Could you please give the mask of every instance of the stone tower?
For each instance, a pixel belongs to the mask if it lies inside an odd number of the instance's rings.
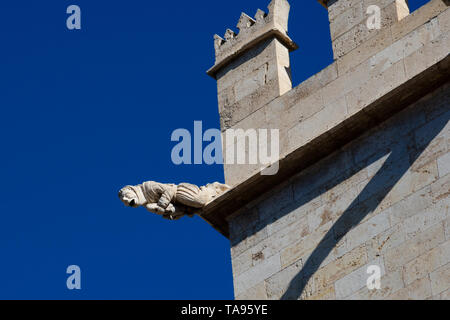
[[[219,108],[222,132],[231,129],[279,129],[279,169],[276,175],[260,175],[260,165],[225,164],[225,180],[233,189],[204,207],[201,217],[230,240],[236,299],[448,299],[450,295],[450,83],[450,11],[447,0],[432,0],[411,14],[406,0],[340,0],[318,1],[328,10],[334,62],[293,89],[291,80],[289,54],[298,47],[287,35],[290,6],[286,0],[272,0],[267,13],[259,9],[253,18],[243,13],[238,23],[239,34],[227,29],[224,38],[215,35],[216,63],[207,73],[217,79]],[[379,13],[379,27],[371,28],[368,20]],[[367,285],[369,277],[379,278],[379,289]],[[224,153],[234,145],[225,142]]]

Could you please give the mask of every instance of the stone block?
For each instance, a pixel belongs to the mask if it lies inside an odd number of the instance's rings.
[[[280,255],[278,254],[271,257],[263,262],[241,274],[235,278],[235,295],[239,296],[246,291],[252,288],[262,281],[268,278],[281,270],[280,259]]]
[[[439,177],[443,177],[449,173],[450,173],[450,152],[447,152],[446,154],[438,158],[437,161],[438,169],[439,173]]]
[[[350,30],[334,40],[333,39],[332,46],[334,59],[337,60],[356,48],[363,43],[378,33],[378,30],[372,29],[373,30],[368,29],[365,23],[360,23]]]
[[[258,206],[259,218],[262,221],[266,221],[276,212],[291,204],[294,198],[293,192],[293,188],[291,184],[287,184],[278,190],[274,190],[267,198],[260,202]]]
[[[403,0],[398,0],[394,2],[392,1],[384,7],[380,6],[381,10],[381,29],[368,29],[366,20],[368,16],[366,15],[367,6],[363,6],[363,18],[359,24],[354,24],[350,18],[349,24],[351,27],[348,31],[333,39],[332,44],[334,56],[335,59],[339,59],[369,40],[379,34],[382,30],[389,29],[391,25],[395,24],[409,13],[407,7],[406,10],[402,4]]]
[[[416,171],[410,170],[406,172],[393,188],[389,194],[390,199],[392,202],[394,204],[402,200],[411,194],[421,189],[435,181],[438,177],[437,167],[436,162],[432,162],[421,168]]]
[[[416,235],[436,224],[441,223],[444,221],[449,211],[450,200],[445,199],[433,204],[427,208],[423,210],[415,209],[416,214],[402,222],[405,231],[408,238],[412,238]]]
[[[358,187],[361,182],[365,181],[369,178],[368,175],[368,169],[364,168],[353,174],[348,176],[347,178],[334,185],[331,185],[322,196],[323,202],[324,204],[328,204],[332,205],[337,201],[338,201],[341,195],[344,196],[347,191]]]
[[[257,224],[259,219],[259,215],[257,210],[253,209],[247,209],[249,210],[244,210],[239,214],[234,217],[229,221],[230,237],[233,239],[239,238],[238,237],[243,234],[247,235]]]
[[[239,81],[234,84],[234,94],[236,101],[240,100],[254,92],[259,88],[265,85],[268,73],[269,63],[266,63],[258,69],[253,72],[246,77]]]
[[[332,41],[338,37],[346,32],[358,24],[364,19],[365,15],[363,12],[363,7],[361,1],[360,3],[356,3],[351,7],[336,17],[334,20],[330,22],[330,30]]]
[[[331,285],[329,286],[316,291],[309,292],[305,292],[300,299],[303,300],[334,300],[336,299],[334,287],[335,286]]]
[[[338,280],[367,264],[367,253],[364,245],[360,247],[356,248],[339,258],[331,262],[317,271],[313,276],[315,289],[316,291],[324,289],[333,284]]]
[[[291,128],[305,120],[309,118],[324,108],[323,99],[321,90],[317,91],[317,92],[310,95],[305,98],[300,100],[294,105],[285,112],[281,116],[284,120],[281,125],[288,127],[286,128]]]
[[[302,261],[297,261],[288,267],[270,277],[270,278],[266,280],[267,294],[269,299],[279,299],[285,294],[288,287],[299,288],[302,286],[303,279],[296,279],[296,277],[302,269]],[[286,299],[296,299],[296,296],[287,296]],[[291,290],[297,293],[299,290]]]
[[[369,220],[357,226],[351,230],[346,234],[347,247],[349,251],[350,250],[364,243],[369,239],[389,229],[390,228],[389,215],[391,211],[387,210],[373,217]]]
[[[450,289],[447,290],[443,292],[439,295],[439,300],[450,300]]]
[[[436,60],[433,51],[433,46],[426,44],[428,45],[423,46],[418,49],[413,53],[405,58],[404,62],[405,64],[405,70],[407,79],[410,79],[419,74],[434,64]]]
[[[366,287],[364,287],[357,292],[353,294],[346,299],[351,300],[379,300],[386,299],[387,297],[405,287],[402,278],[402,273],[398,271],[386,274],[380,278],[381,285],[380,289],[369,290],[366,285]]]
[[[276,42],[268,40],[263,43],[261,43],[259,47],[248,51],[237,58],[219,72],[217,76],[218,92],[220,92],[232,86],[256,70],[267,64],[276,60],[279,53],[276,49]]]
[[[253,266],[251,251],[247,250],[245,251],[239,255],[232,258],[232,263],[233,277],[237,277],[238,276],[249,269]]]
[[[387,272],[391,272],[403,267],[407,263],[416,258],[422,254],[444,242],[445,240],[443,224],[437,224],[428,229],[394,248],[389,250],[385,254],[384,259]]]
[[[267,229],[266,227],[259,229],[259,227],[255,227],[254,229],[248,229],[246,233],[242,234],[238,239],[231,238],[232,244],[231,253],[232,257],[236,257],[242,253],[253,247],[260,242],[267,238]]]
[[[356,48],[348,53],[337,60],[338,70],[339,75],[342,75],[348,72],[353,68],[358,65],[367,60],[371,57],[385,48],[392,44],[393,40],[391,34],[390,29],[386,28],[380,31],[377,35],[366,41]]]
[[[445,291],[450,288],[450,263],[447,263],[447,264],[443,266],[431,273],[430,274],[431,284],[431,288],[433,295],[436,295],[441,293]]]
[[[417,28],[421,26],[447,9],[447,7],[442,0],[431,0],[423,6],[418,9],[397,23],[391,26],[393,40],[396,41],[402,38],[409,33]]]
[[[441,178],[431,185],[431,190],[432,196],[434,201],[439,201],[443,199],[449,198],[450,194],[450,175],[447,175]]]
[[[267,299],[267,295],[264,281],[262,281],[262,282],[244,292],[240,295],[236,297],[236,300],[265,300]]]
[[[417,280],[422,278],[427,277],[427,275],[441,266],[441,251],[440,246],[431,250],[411,261],[404,266],[403,275],[404,282],[407,286],[413,282]]]
[[[367,272],[369,266],[378,266],[381,272],[381,276],[385,275],[384,265],[383,258],[379,257],[358,269],[340,279],[336,281],[334,285],[335,287],[336,299],[345,299],[351,295],[354,294],[361,289],[367,286],[367,279],[371,276]]]
[[[339,76],[337,79],[331,82],[323,88],[323,99],[325,105],[329,105],[348,93],[367,82],[370,78],[370,67],[369,63],[363,63],[351,69],[351,71]]]
[[[309,211],[314,210],[313,203],[308,203],[302,206],[295,201],[292,206],[288,207],[284,210],[278,211],[267,221],[268,225],[268,229],[269,235],[273,235],[281,231],[285,232],[284,229],[291,228],[291,224],[296,224],[299,231],[301,231],[300,234],[308,233],[309,232],[307,220],[306,216]],[[314,200],[310,201],[314,203]]]
[[[370,81],[366,82],[346,95],[348,106],[348,112],[349,116],[359,112],[364,107],[375,101],[401,84],[405,81],[406,77],[402,59],[394,64],[377,76],[373,77]]]
[[[293,150],[311,141],[315,138],[333,127],[345,119],[347,115],[347,104],[345,98],[343,97],[325,107],[307,119],[299,123],[288,131],[288,150]]]
[[[353,7],[358,6],[361,4],[361,0],[338,0],[340,1],[335,1],[331,3],[328,7],[328,9],[329,21],[332,22],[338,17],[346,11],[352,8]]]
[[[432,121],[428,123],[420,128],[414,133],[415,139],[416,149],[420,150],[421,153],[417,155],[414,148],[412,151],[410,156],[415,157],[414,161],[412,165],[412,170],[418,170],[418,169],[428,165],[447,153],[449,149],[447,142],[447,132],[450,132],[450,125],[447,125],[437,136],[431,129],[435,127],[440,125],[441,119],[437,118]]]
[[[257,257],[263,257],[257,261],[252,262],[254,265],[280,252],[285,248],[294,243],[304,238],[309,235],[309,231],[306,217],[302,217],[277,232],[274,233],[269,237],[252,248],[251,249],[252,256]]]
[[[430,281],[428,277],[426,277],[415,281],[408,286],[397,291],[388,297],[387,300],[423,300],[432,296],[431,285]]]
[[[448,241],[450,238],[450,216],[449,214],[444,222],[445,233],[445,237]]]
[[[306,256],[310,251],[314,249],[317,245],[323,238],[332,226],[332,222],[331,221],[318,229],[313,233],[303,238],[291,245],[290,245],[281,251],[281,263],[283,268],[288,266]]]
[[[368,254],[368,259],[373,260],[378,257],[382,256],[388,251],[396,247],[401,244],[407,240],[406,234],[403,228],[399,223],[391,228],[377,235],[371,239],[366,242],[366,246]]]

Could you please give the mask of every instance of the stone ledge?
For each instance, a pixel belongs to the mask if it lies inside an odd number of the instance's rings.
[[[329,130],[324,132],[280,159],[280,170],[276,176],[263,176],[257,173],[205,207],[200,214],[202,218],[223,235],[229,238],[228,221],[229,217],[255,199],[279,184],[289,179],[294,175],[327,156],[336,150],[355,139],[365,132],[391,117],[428,93],[450,80],[450,55],[446,55],[443,59],[387,93]]]

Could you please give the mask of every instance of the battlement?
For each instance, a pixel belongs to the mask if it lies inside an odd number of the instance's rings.
[[[215,65],[206,73],[215,78],[217,72],[225,65],[238,56],[259,43],[271,37],[275,37],[291,51],[295,50],[299,47],[287,36],[290,6],[287,0],[272,0],[268,7],[268,14],[259,8],[252,19],[248,14],[242,13],[237,25],[239,32],[237,33],[231,29],[227,29],[223,38],[216,34],[214,37],[215,57]]]

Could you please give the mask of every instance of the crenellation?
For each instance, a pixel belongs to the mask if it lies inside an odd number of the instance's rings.
[[[256,20],[255,20],[244,13],[242,13],[238,23],[237,25],[237,29],[238,27],[240,33],[248,31],[248,29],[256,23]]]
[[[288,21],[290,6],[287,0],[272,0],[268,6],[269,12],[267,15],[263,10],[258,9],[255,15],[255,19],[244,13],[242,13],[237,25],[240,33],[236,33],[230,29],[227,29],[225,35],[225,41],[221,41],[219,36],[215,34],[216,65],[207,73],[214,76],[224,63],[245,51],[259,42],[270,36],[276,36],[283,42],[290,51],[297,49],[297,45],[287,36],[288,26]]]
[[[256,23],[261,24],[265,23],[265,18],[267,17],[267,13],[260,9],[257,9],[257,11],[255,15],[255,17]]]
[[[232,30],[231,29],[227,29],[224,36],[225,40],[226,41],[230,41],[235,38],[236,38],[237,34]]]

